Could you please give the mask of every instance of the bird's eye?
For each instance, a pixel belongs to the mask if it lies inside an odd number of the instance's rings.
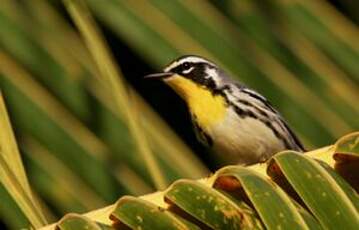
[[[181,67],[181,73],[184,74],[188,74],[195,68],[189,64],[191,63],[186,62],[182,64]]]
[[[188,62],[184,62],[186,63],[183,63],[182,68],[182,70],[187,70],[191,67],[189,63]]]

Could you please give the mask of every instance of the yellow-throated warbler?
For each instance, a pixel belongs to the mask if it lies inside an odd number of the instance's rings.
[[[163,72],[147,75],[146,78],[157,78],[161,79],[173,89],[176,93],[182,97],[187,104],[190,111],[195,131],[198,139],[212,150],[216,159],[220,160],[221,164],[241,164],[246,165],[265,161],[274,154],[282,150],[288,149],[300,151],[304,150],[303,146],[280,115],[262,95],[234,81],[221,69],[213,63],[201,57],[192,55],[178,58],[165,67]]]

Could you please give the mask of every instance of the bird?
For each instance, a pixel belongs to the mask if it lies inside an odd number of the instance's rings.
[[[223,70],[213,62],[196,55],[185,55],[174,60],[164,67],[162,72],[146,75],[145,78],[152,79],[159,79],[174,90],[184,101],[188,108],[197,139],[210,150],[211,159],[217,162],[220,166],[232,164],[241,165],[249,165],[265,162],[275,154],[284,150],[292,150],[302,152],[306,151],[298,138],[280,114],[264,96],[254,90],[247,87],[243,84],[236,81]]]

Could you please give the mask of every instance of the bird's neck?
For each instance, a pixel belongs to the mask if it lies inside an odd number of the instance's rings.
[[[226,110],[226,105],[225,100],[222,95],[215,95],[208,90],[204,87],[197,84],[191,80],[180,76],[174,76],[169,80],[165,82],[177,92],[186,102],[192,115],[195,115],[198,123],[202,128],[207,129],[220,122],[225,118]]]

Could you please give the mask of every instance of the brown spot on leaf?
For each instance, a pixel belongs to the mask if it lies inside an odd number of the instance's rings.
[[[334,167],[337,172],[357,191],[355,192],[359,192],[359,160],[354,160],[356,161],[346,161],[336,162],[336,163]]]
[[[221,176],[217,178],[213,186],[215,188],[219,188],[226,191],[234,191],[240,189],[241,187],[240,183],[235,177],[231,176]]]
[[[333,157],[337,164],[351,162],[355,161],[359,161],[359,155],[351,155],[343,153],[335,153],[333,156]]]

